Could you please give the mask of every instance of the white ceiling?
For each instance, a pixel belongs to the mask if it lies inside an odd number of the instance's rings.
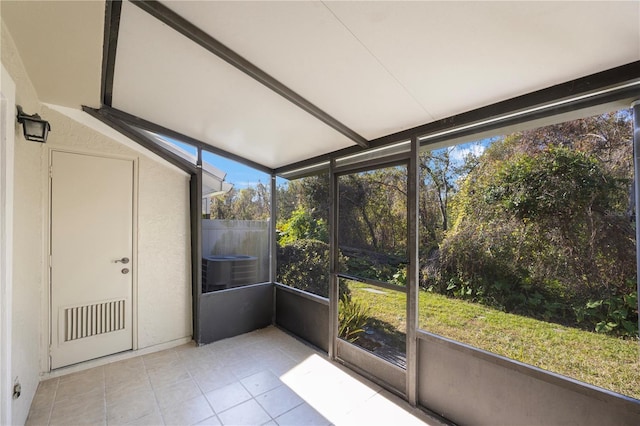
[[[356,132],[370,140],[601,71],[640,60],[640,1],[440,2],[436,1],[388,2],[349,1],[327,2],[161,1],[165,5]],[[278,167],[356,144],[345,136],[321,122],[125,0],[122,10],[114,79],[112,106],[271,168]],[[78,107],[77,100],[89,105],[100,85],[95,83],[95,56],[103,53],[95,40],[103,37],[104,3],[98,25],[95,2],[38,2],[36,7],[52,21],[43,26],[46,34],[36,36],[39,29],[23,30],[15,22],[29,21],[16,12],[34,5],[6,8],[3,0],[1,12],[18,46],[39,94],[49,102]],[[39,64],[31,56],[35,41],[46,39],[46,47],[71,59],[55,60],[55,85],[48,74],[49,64]],[[94,83],[90,88],[80,90],[78,72]],[[74,52],[77,47],[87,54],[87,65]],[[65,62],[71,76],[57,69]],[[86,28],[85,8],[91,28]],[[69,96],[79,91],[85,94]]]
[[[225,62],[161,23],[142,10],[127,2],[123,4],[116,60],[113,95],[113,107],[164,126],[269,167],[275,167],[349,146],[353,143],[344,136]]]
[[[37,93],[40,101],[77,109],[82,105],[97,107],[101,105],[100,99],[102,52],[104,32],[105,5],[103,1],[18,1],[0,0],[0,16],[7,27],[18,49],[22,60]]]

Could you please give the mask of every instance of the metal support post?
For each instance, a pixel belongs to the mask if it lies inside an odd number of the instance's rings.
[[[640,199],[640,186],[639,182],[640,172],[640,100],[637,100],[632,103],[633,119],[633,147],[634,169],[634,187],[635,209],[636,243],[636,276],[637,294],[640,296],[640,210],[638,206]],[[640,315],[640,297],[638,298],[638,311]],[[639,314],[638,324],[640,329],[640,316]]]
[[[419,238],[418,215],[419,180],[418,161],[419,141],[414,137],[411,142],[411,155],[409,160],[407,194],[408,240],[408,251],[409,261],[407,275],[407,321],[406,325],[407,345],[406,395],[409,402],[414,407],[417,403],[417,376],[418,372],[417,363],[418,294],[419,266]]]
[[[200,322],[200,302],[202,290],[202,149],[198,147],[198,155],[196,172],[191,174],[190,186],[191,234],[192,279],[192,304],[193,338],[198,345],[201,343]]]
[[[277,210],[277,186],[276,175],[272,173],[271,178],[270,192],[271,208],[269,235],[269,280],[271,283],[275,283],[277,279],[277,240],[276,236]],[[276,301],[277,293],[275,285],[273,289],[274,295],[273,300],[272,323],[276,325]]]
[[[329,217],[330,243],[329,251],[330,255],[330,272],[329,295],[329,337],[328,354],[331,359],[335,360],[337,356],[336,343],[338,336],[338,308],[339,292],[338,263],[339,259],[338,236],[338,205],[339,201],[338,192],[338,179],[334,172],[335,166],[335,159],[332,159],[330,165],[330,213]]]

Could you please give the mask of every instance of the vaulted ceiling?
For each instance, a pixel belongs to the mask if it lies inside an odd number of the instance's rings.
[[[345,1],[341,2],[201,1],[121,2],[106,8],[104,2],[15,2],[2,0],[0,13],[13,38],[42,101],[75,108],[108,106],[272,169],[352,146],[366,146],[369,141],[640,60],[640,1],[537,2],[437,2],[387,2]]]

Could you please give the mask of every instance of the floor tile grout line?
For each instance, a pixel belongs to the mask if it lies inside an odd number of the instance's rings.
[[[254,396],[248,388],[242,383],[241,379],[237,378],[236,382],[226,385],[220,388],[215,389],[210,392],[217,390],[225,388],[224,387],[233,385],[234,383],[238,383],[251,397],[248,399],[238,403],[226,408],[218,413],[212,406],[205,394],[205,398],[209,404],[217,418],[221,421],[219,415],[224,413],[245,403],[252,400],[268,415],[271,420],[269,421],[277,421],[275,419],[256,398],[260,396],[275,389],[285,386],[287,385],[283,382],[275,388],[270,389],[259,394]],[[269,371],[277,377],[278,376],[269,370],[270,369],[266,369],[254,374],[258,374],[264,371]],[[252,375],[245,377],[246,378]]]
[[[151,382],[151,378],[149,376],[149,371],[147,367],[146,363],[143,356],[142,358],[143,366],[145,371],[145,375],[148,381],[153,394],[157,409],[157,411],[164,425],[166,425],[166,423],[162,409],[160,406],[157,395],[156,390]]]
[[[108,413],[106,389],[106,370],[103,366],[101,369],[102,374],[103,396],[103,404],[104,420],[104,424],[108,426]]]
[[[60,381],[59,382],[59,378],[56,378],[55,387],[55,389],[53,393],[53,397],[50,405],[49,410],[47,421],[47,425],[50,425],[53,411],[58,390]],[[37,393],[37,389],[36,387],[36,391]]]
[[[218,416],[215,410],[206,396],[206,394],[198,382],[193,376],[192,372],[187,368],[183,366],[187,372],[187,373],[198,389],[200,393],[199,397],[203,397],[206,402],[212,411],[213,415],[201,420],[202,421],[209,419],[212,417],[216,417],[216,418],[222,425],[222,422]],[[157,396],[154,389],[154,395],[156,395],[156,399],[157,401]],[[164,415],[161,414],[164,423]],[[180,359],[179,353],[177,354],[179,359]],[[200,365],[198,360],[198,362],[198,368]],[[195,397],[191,399],[199,398]]]
[[[276,419],[280,417],[306,403],[306,401],[301,397],[299,398],[303,401],[302,402],[275,417],[270,414],[266,409],[260,402],[256,400],[256,401],[271,418],[277,425],[277,421]],[[295,393],[295,391],[287,386],[287,385],[283,383],[280,387],[285,386],[293,392]],[[273,388],[276,389],[278,388]]]
[[[160,412],[159,404],[158,404],[154,389],[151,383],[143,356],[141,355],[137,357],[130,358],[130,360],[134,360],[139,357],[142,365],[142,371],[146,380],[146,381],[154,395],[154,399],[156,399],[156,405],[157,411],[160,415],[164,422],[164,418],[162,418],[162,414]],[[129,419],[125,424],[129,424],[138,420],[145,416],[145,413],[133,419]],[[107,403],[106,422],[109,426],[108,416],[108,412],[109,408]],[[106,392],[106,376],[105,379],[105,402],[107,397]],[[138,369],[134,369],[134,371],[138,372]],[[105,375],[106,373],[106,367],[105,369]]]
[[[266,391],[258,395],[253,395],[247,388],[247,390],[251,396],[252,394],[252,399],[257,403],[259,407],[261,407],[264,412],[268,415],[271,420],[275,421],[275,419],[265,408],[257,399],[257,397],[266,393],[270,391]],[[283,383],[281,384],[281,385],[273,389],[275,389],[285,384]],[[245,386],[241,383],[241,384],[246,390],[246,386]],[[267,423],[269,422],[264,422]]]

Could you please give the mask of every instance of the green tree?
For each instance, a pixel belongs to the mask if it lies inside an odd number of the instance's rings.
[[[387,254],[406,255],[406,169],[402,167],[387,168],[341,176],[339,182],[339,206],[340,242],[341,246]]]
[[[461,147],[456,146],[421,152],[419,156],[419,203],[420,251],[426,263],[437,249],[450,225],[450,203],[458,189],[458,181],[474,169],[478,162],[478,156],[477,152],[481,152],[483,146],[479,143],[463,144],[463,158],[459,159],[456,151]]]
[[[288,220],[278,223],[277,229],[278,231],[278,243],[283,246],[292,243],[297,240],[305,239],[318,240],[328,243],[329,238],[327,224],[323,219],[314,219],[309,211],[300,206],[292,212]]]
[[[478,167],[467,176],[455,201],[454,226],[441,245],[441,267],[438,288],[442,291],[490,304],[510,311],[576,324],[575,308],[589,302],[629,293],[628,282],[635,277],[635,251],[634,232],[629,222],[620,211],[628,192],[629,180],[615,175],[594,154],[545,143],[525,150],[518,134],[493,145],[482,157]]]
[[[269,188],[260,182],[254,186],[252,186],[238,190],[234,188],[226,194],[212,197],[210,211],[212,219],[245,220],[268,220],[270,216],[270,193]]]

